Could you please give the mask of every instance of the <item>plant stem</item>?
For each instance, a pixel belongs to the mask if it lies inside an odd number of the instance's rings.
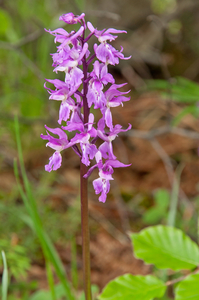
[[[82,246],[83,266],[83,273],[84,283],[85,299],[88,300],[92,300],[91,293],[90,270],[90,248],[89,244],[90,240],[89,231],[89,223],[88,206],[88,202],[87,179],[83,178],[83,177],[87,172],[87,168],[81,161],[80,163],[80,168],[81,196],[81,217],[82,237]]]
[[[85,179],[83,176],[87,173],[88,169],[86,165],[84,165],[80,160],[80,171],[81,193],[81,216],[82,238],[82,247],[83,269],[83,277],[84,283],[85,299],[88,300],[92,300],[91,291],[90,268],[90,248],[89,244],[90,242],[89,229],[89,225],[88,202],[88,179]],[[83,105],[84,123],[85,129],[86,131],[88,127],[89,109],[87,99],[88,84],[87,79],[87,74],[88,66],[86,61],[86,57],[85,54],[82,60],[83,66],[83,72],[84,76],[83,83]],[[82,47],[84,46],[84,36],[85,32],[83,32],[83,36]],[[84,23],[84,28],[87,28],[86,27]]]

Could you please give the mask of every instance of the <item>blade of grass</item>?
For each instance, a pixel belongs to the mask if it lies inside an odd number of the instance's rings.
[[[50,288],[52,299],[52,300],[56,300],[55,287],[53,275],[50,262],[48,261],[46,261],[46,268],[48,283]]]
[[[33,222],[34,230],[38,237],[40,241],[42,249],[47,260],[51,261],[52,265],[53,265],[58,276],[64,287],[67,298],[71,300],[75,299],[71,289],[69,283],[66,278],[65,270],[56,250],[47,233],[46,233],[44,229],[37,209],[37,205],[33,194],[31,188],[28,178],[26,174],[23,158],[21,142],[20,140],[19,125],[17,117],[15,117],[15,126],[17,145],[18,152],[19,158],[19,162],[24,185],[25,189],[25,193],[20,183],[19,176],[18,168],[15,160],[14,169],[17,182],[21,196]]]
[[[179,193],[180,181],[181,174],[184,167],[184,166],[182,163],[178,168],[177,166],[176,174],[176,178],[174,178],[174,180],[171,194],[170,205],[168,216],[168,223],[167,221],[168,226],[175,226],[176,212],[177,214],[178,197]]]
[[[2,253],[3,267],[4,267],[2,279],[2,300],[7,300],[8,283],[8,273],[7,264],[6,257],[4,251],[0,252]]]
[[[182,164],[178,166],[175,173],[176,176],[174,178],[173,183],[170,200],[170,205],[168,214],[167,225],[170,226],[175,226],[176,217],[178,201],[179,190],[180,184],[180,180],[181,174],[185,165]],[[168,279],[168,275],[167,270],[161,270],[161,281],[162,279],[165,283]]]

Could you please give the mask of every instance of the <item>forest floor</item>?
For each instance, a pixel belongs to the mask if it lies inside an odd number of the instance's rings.
[[[179,199],[179,206],[184,204],[180,217],[187,224],[185,229],[192,234],[190,221],[194,216],[197,204],[193,201],[198,196],[199,186],[199,176],[198,141],[187,134],[187,131],[199,132],[199,121],[188,115],[184,117],[178,127],[186,134],[182,136],[179,131],[174,133],[168,132],[155,135],[153,131],[168,125],[168,116],[176,116],[181,108],[175,103],[160,99],[160,95],[153,93],[147,93],[133,99],[125,104],[123,108],[119,107],[113,110],[113,117],[115,124],[121,124],[125,129],[130,122],[133,128],[132,136],[125,134],[116,139],[114,145],[114,152],[120,161],[132,166],[115,170],[114,175],[114,180],[111,184],[111,191],[105,204],[98,202],[98,197],[94,193],[91,182],[97,174],[92,174],[89,184],[89,203],[91,244],[90,242],[92,284],[97,284],[101,290],[107,282],[116,277],[125,273],[140,274],[149,274],[152,266],[146,265],[141,261],[135,258],[132,253],[132,245],[128,235],[129,230],[136,232],[149,225],[144,222],[143,217],[147,210],[154,206],[154,192],[158,189],[165,189],[170,192],[173,184],[173,179],[176,175],[175,170],[180,164],[183,170],[180,178]],[[59,180],[53,183],[53,194],[45,199],[54,211],[66,211],[78,197],[79,189],[79,159],[69,148],[63,155],[63,164],[59,172]],[[33,174],[47,162],[49,152],[44,148],[29,154],[26,158],[26,163],[29,172]],[[39,281],[39,288],[47,288],[45,265],[41,260],[33,263],[27,276],[30,281],[35,280]],[[70,277],[71,259],[71,247],[65,243],[56,242],[56,247]],[[77,246],[77,266],[81,287],[82,281],[81,233],[78,229],[75,235]],[[14,177],[8,173],[8,177],[0,173],[0,187],[5,188],[6,184],[11,187]],[[62,225],[70,231],[70,223]],[[159,223],[166,223],[166,216]]]

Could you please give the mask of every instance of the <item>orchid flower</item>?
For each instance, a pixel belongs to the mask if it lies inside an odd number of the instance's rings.
[[[46,135],[41,134],[41,138],[48,141],[46,145],[55,150],[54,154],[50,157],[49,162],[45,167],[46,171],[56,170],[61,167],[62,159],[61,152],[70,147],[80,156],[82,164],[90,169],[84,173],[84,178],[88,178],[94,169],[98,169],[99,177],[93,181],[93,186],[96,194],[100,194],[99,201],[105,202],[110,188],[110,182],[115,168],[128,166],[118,161],[113,150],[113,142],[120,132],[125,132],[131,129],[131,125],[126,129],[122,129],[122,126],[118,124],[114,125],[112,115],[112,109],[131,99],[125,96],[128,92],[118,90],[126,84],[116,84],[114,79],[108,70],[108,64],[113,65],[118,64],[120,59],[125,60],[131,57],[124,57],[123,48],[119,50],[115,49],[110,43],[116,39],[118,34],[126,33],[126,31],[112,28],[100,30],[96,28],[89,22],[85,23],[85,14],[78,15],[71,13],[61,15],[60,20],[68,24],[80,24],[79,30],[69,32],[61,28],[46,31],[55,37],[54,41],[59,44],[57,47],[57,52],[52,54],[54,71],[64,73],[64,79],[46,79],[47,82],[54,85],[54,89],[45,86],[50,95],[49,100],[61,101],[58,122],[62,127],[53,129],[46,126],[47,131]],[[93,35],[99,42],[94,44],[94,54],[90,54],[88,41]],[[98,109],[101,116],[98,122],[95,121],[95,110]],[[74,133],[70,141],[67,136],[67,132]],[[90,34],[86,37],[86,29],[90,30]],[[92,165],[94,158],[96,163]],[[99,144],[95,145],[98,139]],[[93,113],[89,112],[91,108]],[[59,137],[51,136],[55,135]]]

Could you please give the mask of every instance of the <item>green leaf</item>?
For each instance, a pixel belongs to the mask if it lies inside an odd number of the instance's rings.
[[[154,196],[155,204],[154,206],[150,208],[144,213],[143,217],[143,221],[147,224],[154,224],[160,222],[160,220],[166,216],[167,210],[169,203],[169,198],[170,196],[167,190],[163,189],[160,189],[156,191]]]
[[[155,193],[154,197],[157,204],[160,208],[161,209],[165,210],[168,207],[170,195],[168,191],[164,189],[158,189]]]
[[[148,225],[153,225],[159,223],[163,217],[164,217],[165,213],[161,213],[161,211],[159,211],[159,207],[155,206],[156,207],[153,207],[149,209],[144,213],[143,218],[143,222]]]
[[[112,281],[107,284],[107,286],[103,289],[102,294],[97,297],[101,300],[138,300],[151,300],[155,297],[162,297],[165,292],[166,288],[163,282],[155,277],[150,275],[144,276],[134,276],[130,274],[125,274],[125,275],[118,277]]]
[[[29,297],[29,300],[53,300],[52,296],[49,290],[38,290],[40,291],[37,291],[32,295]],[[54,286],[55,293],[56,295],[56,299],[62,299],[64,298],[65,300],[65,292],[64,288],[62,284],[58,284]]]
[[[175,291],[175,300],[198,300],[199,298],[199,274],[193,274],[195,275],[190,275],[185,279],[181,282],[179,283]]]
[[[199,100],[199,86],[198,84],[187,79],[182,77],[176,77],[174,82],[169,82],[166,80],[155,80],[151,81],[151,80],[147,81],[147,88],[151,90],[158,90],[162,91],[162,95],[166,97],[167,98],[173,98],[171,99],[178,102],[189,103],[197,103]]]
[[[177,126],[179,124],[183,117],[187,115],[187,114],[191,114],[195,116],[196,117],[198,116],[199,112],[199,107],[194,104],[195,105],[190,105],[181,110],[179,114],[173,119],[172,124],[173,126]]]
[[[199,248],[195,242],[194,242],[180,230],[175,228],[159,225],[157,226],[149,227],[143,230],[138,234],[131,234],[132,242],[133,242],[134,252],[136,257],[142,259],[147,263],[156,265],[157,268],[164,269],[169,268],[173,270],[192,269],[196,267],[199,263]]]
[[[36,292],[28,299],[31,300],[52,300],[51,296],[49,292],[50,291],[41,290]]]

